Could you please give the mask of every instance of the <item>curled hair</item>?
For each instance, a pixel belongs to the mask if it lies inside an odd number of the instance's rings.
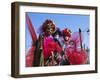
[[[42,24],[41,28],[41,32],[44,32],[44,34],[47,28],[48,28],[48,24],[52,24],[51,25],[53,29],[53,33],[54,31],[55,33],[56,27],[52,20],[49,19],[45,20],[46,21]]]

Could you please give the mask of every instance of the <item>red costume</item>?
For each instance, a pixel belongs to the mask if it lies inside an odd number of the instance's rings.
[[[47,19],[43,24],[41,28],[41,32],[44,33],[43,46],[43,51],[44,61],[44,65],[46,61],[47,63],[48,59],[48,58],[52,57],[52,56],[56,54],[54,53],[61,53],[62,49],[57,42],[55,42],[52,36],[52,34],[56,31],[56,27],[52,20]],[[51,63],[51,65],[52,65],[52,64]]]
[[[71,46],[66,49],[66,54],[68,59],[70,63],[70,64],[74,65],[81,64],[85,64],[87,61],[87,54],[86,50],[84,50],[80,48],[78,48],[80,43],[79,34],[80,33],[75,33],[72,35],[71,42],[70,40],[71,44],[68,44]],[[81,36],[82,36],[82,35],[81,34]]]
[[[26,67],[32,67],[33,66],[34,58],[35,46],[32,46],[29,50],[26,56]]]
[[[52,56],[52,52],[55,53],[55,52],[60,53],[61,53],[62,49],[57,42],[54,41],[53,38],[49,37],[45,37],[44,39],[43,48],[44,59],[46,59],[51,56]]]

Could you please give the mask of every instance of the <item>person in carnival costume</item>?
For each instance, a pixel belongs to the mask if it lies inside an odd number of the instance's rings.
[[[71,36],[71,30],[67,28],[66,28],[61,31],[62,33],[62,41],[61,41],[63,52],[62,60],[60,64],[63,65],[70,65],[70,63],[67,57],[67,55],[65,55],[67,46],[70,40]]]
[[[43,53],[42,51],[44,61],[44,65],[47,66],[57,65],[57,63],[54,57],[55,54],[58,53],[60,54],[62,50],[62,49],[56,41],[55,43],[55,39],[54,41],[52,34],[56,32],[56,27],[53,21],[49,19],[47,19],[43,24],[41,27],[41,33],[43,37],[42,45],[42,49]]]
[[[76,32],[72,34],[70,41],[66,50],[66,54],[69,61],[71,65],[73,65],[86,64],[87,62],[87,54],[86,50],[83,49],[82,46],[83,37],[81,31],[77,32]],[[81,47],[80,48],[80,46],[81,46]]]

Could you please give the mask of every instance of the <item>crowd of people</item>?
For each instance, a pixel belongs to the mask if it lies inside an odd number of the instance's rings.
[[[83,38],[82,40],[82,35],[81,31],[74,33],[72,33],[72,31],[66,27],[65,29],[61,30],[57,27],[56,26],[52,20],[48,19],[46,20],[45,20],[40,29],[40,33],[38,38],[37,39],[35,43],[33,42],[32,46],[29,50],[26,56],[26,65],[27,67],[38,66],[53,66],[70,65],[74,65],[87,64],[88,60],[88,55],[86,50],[82,48],[82,44]]]

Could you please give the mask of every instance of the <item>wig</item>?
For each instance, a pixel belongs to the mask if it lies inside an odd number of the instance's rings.
[[[56,29],[56,27],[53,21],[49,19],[45,20],[46,21],[42,24],[41,28],[41,32],[47,34],[50,32],[51,34],[55,33]]]

